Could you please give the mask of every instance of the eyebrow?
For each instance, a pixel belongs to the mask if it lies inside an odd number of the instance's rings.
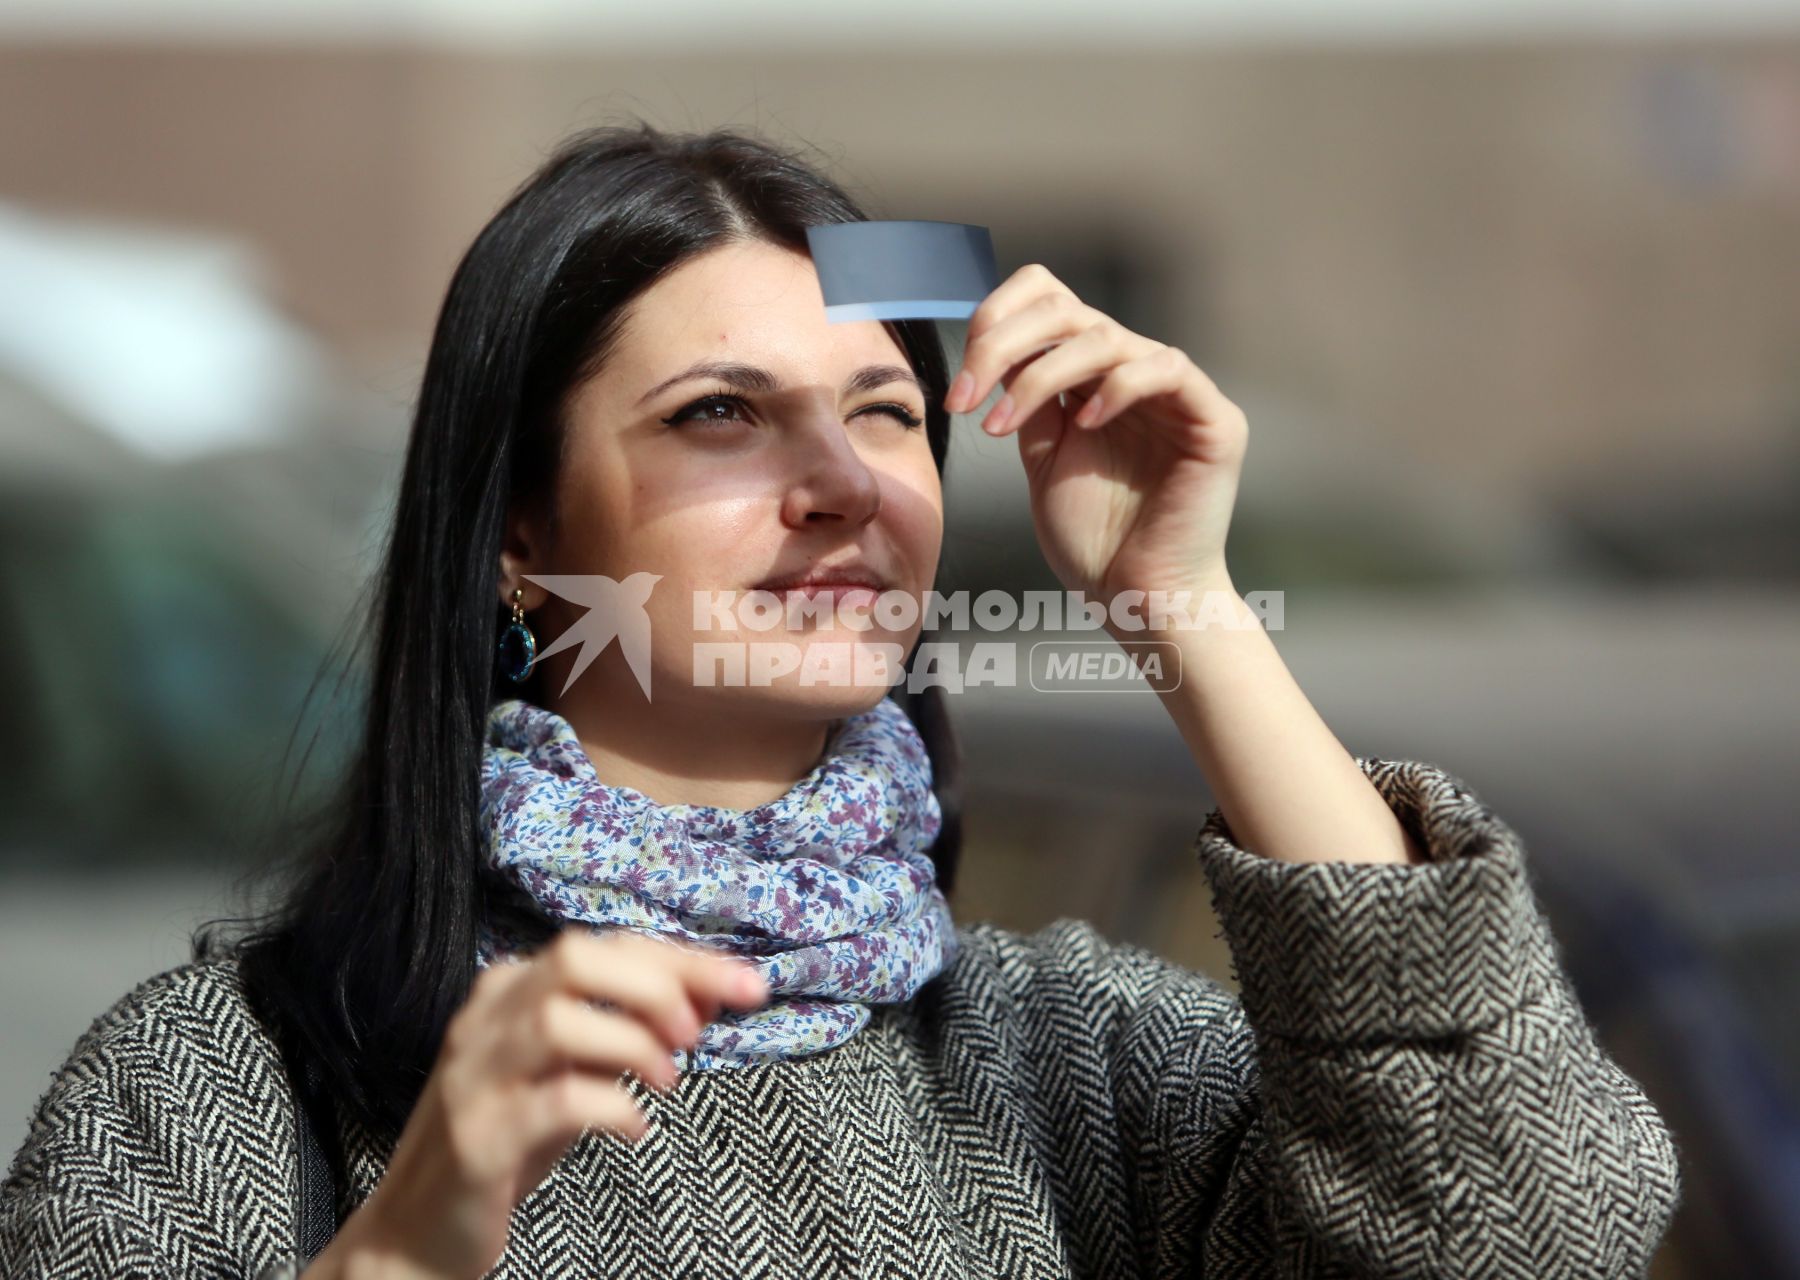
[[[745,391],[767,393],[781,390],[781,382],[769,371],[757,366],[727,361],[703,360],[650,388],[638,402],[640,407],[670,387],[686,381],[707,378],[719,379]],[[927,395],[925,385],[909,368],[893,365],[871,365],[859,369],[847,379],[842,389],[846,395],[870,391],[897,381],[911,384],[923,395]]]

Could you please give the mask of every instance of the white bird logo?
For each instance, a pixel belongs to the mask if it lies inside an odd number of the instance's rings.
[[[526,579],[575,604],[588,605],[588,612],[537,656],[541,659],[578,643],[582,648],[563,687],[563,694],[615,636],[648,701],[651,695],[650,654],[650,619],[645,605],[651,590],[663,575],[640,571],[619,582],[605,575],[523,575]]]

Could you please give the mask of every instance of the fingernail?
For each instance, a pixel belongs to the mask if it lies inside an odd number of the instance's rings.
[[[1094,395],[1085,402],[1075,417],[1076,424],[1082,426],[1090,425],[1100,417],[1101,407],[1101,401],[1099,395]]]
[[[966,397],[972,394],[974,386],[974,377],[965,369],[957,376],[946,397],[946,409],[951,412],[961,412],[965,406],[963,402]]]
[[[768,993],[767,983],[759,974],[752,970],[745,970],[739,974],[738,984],[741,994],[747,998],[764,998]]]
[[[984,429],[991,433],[997,433],[1005,428],[1014,410],[1014,402],[1009,393],[1000,400],[984,424]]]

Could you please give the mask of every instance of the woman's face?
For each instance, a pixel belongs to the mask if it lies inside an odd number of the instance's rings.
[[[868,708],[885,695],[898,662],[881,669],[882,683],[857,675],[881,644],[910,650],[922,624],[885,629],[872,609],[865,630],[837,618],[790,625],[788,595],[765,595],[777,623],[766,630],[746,625],[737,607],[745,595],[779,576],[854,563],[875,575],[883,589],[922,598],[935,579],[943,528],[941,486],[924,425],[926,401],[902,351],[878,321],[829,323],[816,271],[808,255],[755,241],[719,248],[685,263],[639,297],[627,314],[617,349],[604,370],[572,395],[558,496],[562,521],[557,544],[515,567],[529,574],[603,575],[619,582],[640,571],[662,576],[649,591],[652,701],[745,698],[777,714],[832,718]],[[616,640],[576,678],[567,698],[612,700],[638,686]],[[550,595],[532,621],[542,650],[584,615],[586,607]],[[717,686],[696,674],[695,645],[727,644],[750,657],[745,676],[707,662]],[[737,597],[705,626],[696,624],[696,597],[724,605],[726,591]],[[552,667],[546,688],[560,693],[567,667]],[[701,364],[730,364],[737,372],[693,371]],[[755,676],[758,660],[776,663],[771,677]],[[525,582],[527,604],[542,591]]]

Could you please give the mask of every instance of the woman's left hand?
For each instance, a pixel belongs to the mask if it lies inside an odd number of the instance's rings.
[[[1081,300],[1042,265],[1022,266],[985,298],[970,319],[961,380],[953,380],[945,407],[959,413],[982,403],[999,379],[1008,392],[982,425],[996,437],[1018,430],[1034,522],[1046,559],[1065,588],[1109,605],[1120,591],[1230,589],[1223,548],[1247,442],[1247,418],[1181,350],[1135,333]]]

